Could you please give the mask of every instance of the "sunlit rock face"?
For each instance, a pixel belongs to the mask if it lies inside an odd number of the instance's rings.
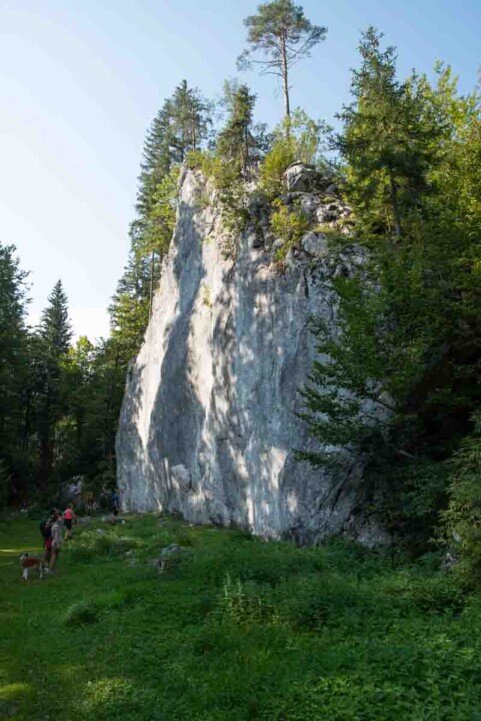
[[[165,510],[179,513],[190,522],[241,526],[267,538],[292,538],[300,542],[312,542],[329,533],[344,531],[369,543],[377,541],[377,530],[363,523],[357,508],[355,463],[348,479],[334,482],[327,473],[294,460],[294,449],[310,447],[305,427],[296,414],[303,407],[299,389],[305,384],[314,355],[314,341],[307,328],[311,314],[321,314],[335,326],[335,303],[330,288],[330,277],[340,270],[329,266],[323,237],[309,237],[300,250],[289,254],[283,273],[273,266],[268,233],[259,239],[259,226],[239,236],[236,257],[227,257],[220,216],[216,203],[205,205],[210,189],[199,173],[185,170],[181,176],[178,221],[142,349],[129,372],[117,439],[118,479],[125,509],[141,511]]]

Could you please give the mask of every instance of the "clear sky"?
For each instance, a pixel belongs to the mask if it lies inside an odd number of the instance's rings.
[[[0,242],[16,244],[24,268],[31,271],[32,293],[31,320],[37,320],[51,288],[60,276],[67,292],[75,331],[93,338],[108,333],[106,308],[128,254],[128,225],[133,216],[136,182],[145,130],[158,108],[183,77],[210,97],[218,97],[225,77],[236,77],[235,59],[244,46],[243,18],[255,11],[257,0],[43,0],[0,0],[0,77],[2,100],[0,115]],[[292,77],[292,100],[314,116],[332,122],[335,113],[348,98],[349,68],[357,64],[356,48],[361,30],[373,24],[386,33],[386,40],[398,47],[400,72],[406,73],[413,67],[429,73],[437,58],[452,64],[464,92],[474,87],[480,62],[481,0],[307,0],[301,3],[312,22],[329,26],[327,41],[313,51],[312,58],[299,64]],[[252,72],[244,76],[258,94],[257,119],[275,124],[281,116],[282,99],[271,78],[258,78]]]

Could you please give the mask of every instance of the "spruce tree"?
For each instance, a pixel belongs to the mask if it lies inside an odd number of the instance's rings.
[[[199,149],[207,138],[212,124],[211,113],[211,104],[204,99],[197,88],[189,88],[187,81],[183,80],[175,90],[171,100],[172,145],[172,157],[173,161],[181,164],[189,151]]]
[[[166,100],[146,134],[136,205],[137,215],[130,227],[130,246],[129,259],[110,306],[111,326],[122,350],[121,355],[125,363],[138,352],[152,309],[153,295],[160,277],[161,259],[168,249],[173,230],[175,219],[178,167],[189,151],[197,149],[206,141],[212,122],[210,114],[212,105],[202,97],[198,89],[189,87],[184,79],[176,89],[172,97]]]
[[[227,110],[228,116],[226,124],[219,133],[217,140],[217,148],[220,156],[225,159],[239,163],[241,171],[245,173],[246,169],[255,158],[258,143],[253,133],[253,112],[256,96],[250,92],[247,85],[226,82],[224,86],[224,95],[223,102]]]
[[[72,336],[68,313],[68,303],[60,279],[55,285],[48,299],[48,304],[43,312],[38,330],[40,359],[39,369],[41,373],[41,387],[37,417],[40,451],[40,467],[39,476],[41,489],[46,490],[50,480],[54,456],[56,426],[60,420],[66,408],[66,402],[63,391],[63,366],[66,361]]]
[[[443,128],[426,111],[427,107],[416,75],[403,82],[398,81],[396,74],[396,53],[393,47],[381,48],[382,35],[371,26],[363,35],[360,43],[361,67],[352,73],[351,92],[355,99],[353,104],[344,108],[339,116],[343,123],[343,131],[337,136],[337,145],[347,164],[350,201],[364,222],[364,232],[378,232],[386,229],[401,238],[404,224],[412,213],[417,211],[428,188],[428,175],[437,154]]]
[[[386,494],[381,507],[393,529],[422,528],[426,541],[446,492],[446,473],[443,464],[472,426],[472,417],[481,402],[481,363],[479,283],[481,220],[477,163],[481,155],[481,109],[477,96],[459,97],[449,72],[438,68],[438,86],[431,86],[426,78],[413,75],[402,83],[396,77],[394,49],[380,50],[380,36],[371,28],[361,42],[362,64],[353,79],[354,104],[343,112],[344,125],[340,145],[347,173],[346,198],[354,208],[354,239],[337,239],[342,253],[353,242],[355,254],[364,245],[364,263],[351,267],[350,277],[338,277],[332,282],[337,294],[336,332],[320,317],[313,322],[318,352],[307,387],[303,389],[306,421],[312,436],[320,443],[315,451],[303,452],[299,456],[316,464],[332,466],[347,474],[354,455],[364,463],[364,481]]]
[[[112,337],[116,340],[120,351],[120,356],[125,368],[130,360],[137,354],[143,339],[149,318],[150,279],[151,275],[148,258],[131,250],[128,262],[125,268],[109,307]]]
[[[174,152],[173,148],[174,136],[172,112],[172,99],[167,99],[152,122],[145,139],[138,187],[136,208],[139,219],[147,218],[152,208],[156,187],[169,172],[174,161]]]
[[[14,246],[7,246],[0,244],[0,460],[4,465],[4,478],[9,477],[13,472],[18,479],[22,465],[22,451],[20,439],[24,407],[24,391],[28,374],[28,336],[25,321],[27,302],[26,272],[21,270]]]

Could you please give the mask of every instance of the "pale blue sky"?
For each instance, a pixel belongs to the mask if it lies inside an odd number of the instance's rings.
[[[36,320],[54,283],[60,276],[67,292],[76,333],[94,337],[108,332],[106,308],[126,258],[128,246],[128,225],[133,216],[136,182],[145,130],[163,100],[183,77],[211,97],[219,96],[224,78],[236,76],[235,59],[244,46],[243,18],[255,11],[257,1],[202,0],[0,0],[0,77],[2,100],[0,119],[0,241],[16,244],[24,268],[32,271],[32,318]],[[328,2],[306,0],[302,4],[311,21],[329,26],[327,41],[315,50],[311,59],[300,64],[293,74],[293,105],[301,105],[312,115],[332,122],[334,114],[348,98],[349,68],[357,64],[356,48],[361,30],[372,24],[385,32],[388,42],[398,47],[400,69],[405,74],[412,67],[429,72],[437,58],[447,61],[460,76],[461,89],[468,91],[475,85],[480,60],[481,0],[339,0]],[[258,79],[253,72],[245,76],[258,94],[257,119],[275,123],[281,115],[281,99],[271,78]]]

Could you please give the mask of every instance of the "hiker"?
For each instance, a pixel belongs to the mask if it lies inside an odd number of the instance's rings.
[[[112,510],[112,514],[113,514],[115,518],[118,514],[120,507],[120,497],[117,490],[114,490],[111,497]]]
[[[51,546],[50,569],[53,573],[54,572],[56,564],[62,543],[61,518],[60,514],[56,511],[52,521],[51,530]]]
[[[42,535],[43,539],[44,555],[44,561],[47,566],[50,562],[52,549],[52,537],[51,528],[56,512],[54,508],[50,514],[48,518],[40,523],[40,531]]]
[[[67,541],[72,535],[72,526],[73,522],[76,517],[73,508],[73,504],[69,503],[66,509],[63,514],[63,518],[65,525],[66,530],[65,531],[65,536],[64,540]]]

